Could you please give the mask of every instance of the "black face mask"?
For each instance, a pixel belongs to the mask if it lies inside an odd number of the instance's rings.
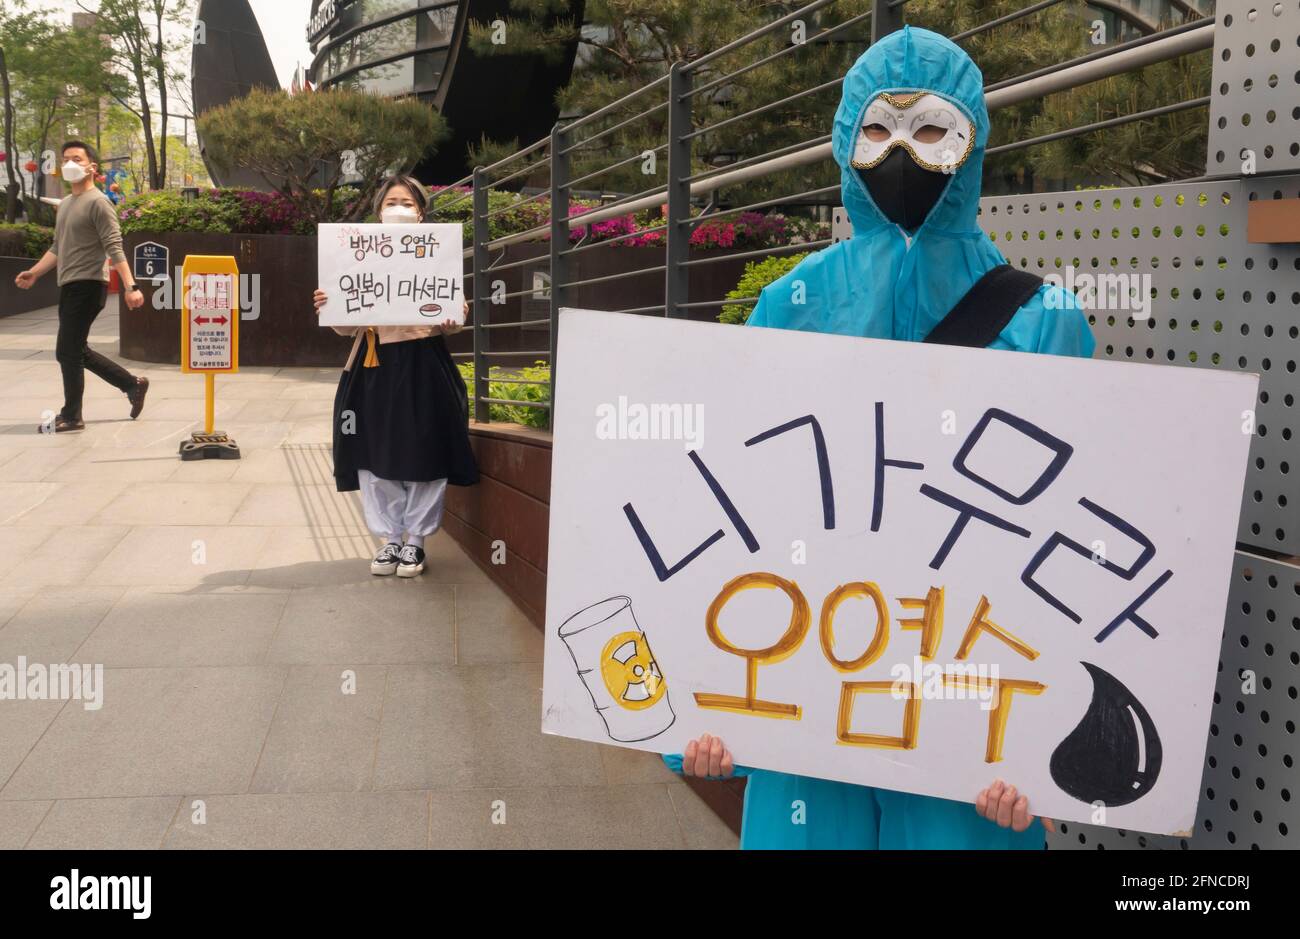
[[[918,229],[939,200],[950,178],[947,174],[924,169],[916,164],[908,153],[901,147],[897,147],[880,163],[868,170],[859,170],[859,175],[872,199],[887,218],[911,234]]]

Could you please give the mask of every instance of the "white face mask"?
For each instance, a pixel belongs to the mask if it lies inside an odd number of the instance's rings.
[[[67,161],[62,168],[62,176],[68,182],[74,184],[81,181],[88,175],[88,171],[78,163],[71,161]]]
[[[383,224],[413,224],[418,222],[420,217],[418,211],[412,207],[397,205],[382,208],[380,217]]]

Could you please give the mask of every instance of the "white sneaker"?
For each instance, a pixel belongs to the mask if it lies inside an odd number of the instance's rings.
[[[425,567],[425,554],[423,549],[407,543],[401,549],[399,559],[399,565],[397,569],[397,577],[414,577],[422,573]]]
[[[381,576],[392,575],[397,571],[401,557],[403,546],[395,543],[388,543],[383,546],[371,562],[370,570],[372,574]]]

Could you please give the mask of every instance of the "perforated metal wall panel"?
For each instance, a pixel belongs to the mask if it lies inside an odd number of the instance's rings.
[[[1051,849],[1103,849],[1300,848],[1300,778],[1295,761],[1299,757],[1297,688],[1300,684],[1300,568],[1238,551],[1235,562],[1197,816],[1197,828],[1191,838],[1172,838],[1071,823],[1064,824],[1047,842]]]
[[[1206,174],[1239,178],[1135,188],[992,197],[981,200],[980,224],[1012,264],[1055,281],[1076,292],[1091,285],[1092,296],[1084,298],[1100,358],[1258,373],[1262,382],[1255,413],[1243,416],[1243,432],[1253,433],[1237,543],[1284,560],[1236,552],[1195,831],[1183,839],[1066,822],[1047,842],[1050,849],[1300,848],[1296,723],[1300,718],[1300,454],[1292,438],[1300,426],[1296,397],[1300,390],[1300,245],[1250,244],[1247,240],[1247,205],[1252,201],[1300,197],[1300,174],[1300,0],[1218,0]],[[1253,152],[1254,173],[1244,176],[1242,147]]]
[[[1213,82],[1207,159],[1209,175],[1243,175],[1243,147],[1252,150],[1256,174],[1300,171],[1300,3],[1295,0],[1233,0],[1219,3],[1214,46]]]
[[[1296,397],[1300,382],[1300,252],[1295,245],[1253,245],[1246,242],[1247,200],[1300,197],[1300,176],[1260,179],[986,198],[981,201],[980,224],[1014,265],[1077,288],[1089,278],[1122,276],[1115,290],[1099,289],[1089,312],[1098,347],[1095,356],[1137,362],[1258,372],[1261,380],[1238,542],[1289,555],[1300,555],[1300,462],[1292,435],[1300,428]],[[1129,294],[1150,301],[1146,314]]]

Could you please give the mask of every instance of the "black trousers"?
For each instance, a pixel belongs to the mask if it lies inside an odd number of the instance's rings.
[[[56,344],[56,358],[61,368],[65,399],[62,416],[72,420],[81,420],[84,391],[84,370],[88,370],[125,393],[135,385],[135,378],[121,366],[101,354],[90,349],[87,339],[94,321],[106,303],[108,292],[106,283],[99,281],[75,281],[63,285],[60,292],[59,309],[59,325]]]

